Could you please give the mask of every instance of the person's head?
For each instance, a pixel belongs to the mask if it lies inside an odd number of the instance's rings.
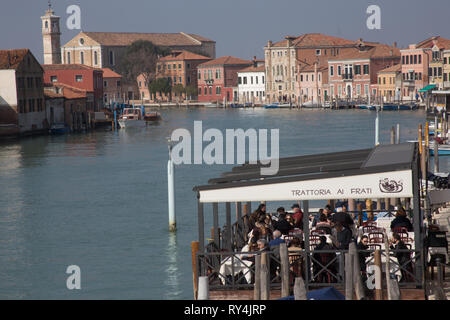
[[[273,238],[276,239],[280,238],[282,234],[279,230],[275,230],[273,233]]]
[[[400,235],[398,233],[394,233],[392,237],[393,237],[393,239],[394,243],[398,243],[401,239]]]
[[[262,203],[258,206],[258,207],[257,211],[260,212],[265,212],[266,210],[266,205]]]
[[[346,206],[343,205],[342,208],[342,212],[347,212],[347,210]]]
[[[406,212],[403,207],[400,207],[397,211],[396,216],[406,216]]]
[[[342,207],[338,207],[337,209],[336,207],[336,213],[338,213],[343,212],[343,208]]]
[[[293,247],[300,247],[301,245],[301,241],[298,237],[294,237],[290,242],[290,246]]]
[[[261,250],[265,248],[266,246],[266,241],[264,239],[260,239],[258,240],[257,241],[257,245],[259,250]]]
[[[258,219],[258,222],[263,223],[264,223],[266,219],[266,215],[265,214],[261,214]]]
[[[369,242],[369,240],[367,235],[363,235],[361,238],[361,242],[362,244],[367,246]]]
[[[281,214],[285,214],[285,208],[284,207],[280,207],[277,209],[277,213],[281,215]]]
[[[291,208],[292,209],[294,213],[296,213],[300,210],[300,206],[297,204],[293,204]]]
[[[338,222],[336,222],[335,227],[338,232],[342,231],[343,230],[343,226],[342,223]]]
[[[328,239],[324,236],[320,236],[319,240],[320,238],[320,243],[323,244],[325,244],[327,240]]]
[[[320,208],[322,209],[319,209],[318,214],[320,218],[320,214],[321,216],[324,212],[324,209]]]
[[[319,221],[322,222],[327,222],[327,216],[325,214],[321,214],[319,218]]]
[[[281,213],[279,216],[280,221],[281,220],[285,220],[286,218],[286,214],[285,213]]]

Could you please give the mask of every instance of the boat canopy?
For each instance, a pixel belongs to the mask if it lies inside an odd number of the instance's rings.
[[[417,91],[423,93],[436,88],[437,86],[433,84],[431,85],[429,85]]]
[[[349,199],[374,198],[414,198],[413,185],[418,173],[413,173],[418,157],[418,146],[415,142],[390,145],[380,145],[370,149],[357,150],[342,152],[284,158],[280,159],[278,174],[271,176],[261,175],[262,164],[246,164],[232,168],[232,172],[225,172],[220,177],[208,180],[208,185],[194,187],[194,191],[198,192],[198,198],[201,203],[239,202],[252,201],[267,201]]]

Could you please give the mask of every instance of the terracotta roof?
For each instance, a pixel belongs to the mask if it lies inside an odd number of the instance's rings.
[[[91,67],[86,65],[78,64],[44,64],[42,66],[45,71],[56,70],[93,70],[102,71],[102,69],[98,68]]]
[[[100,44],[106,46],[127,46],[138,40],[147,40],[158,46],[200,46],[202,42],[215,42],[215,41],[193,34],[187,34],[182,32],[178,33],[128,33],[120,32],[122,33],[108,32],[81,32],[81,34],[90,38]]]
[[[44,96],[47,98],[64,98],[64,96],[65,95],[56,93],[53,91],[48,89],[44,89]]]
[[[30,51],[29,49],[13,49],[9,50],[0,50],[0,69],[17,69],[20,64],[24,58]]]
[[[103,72],[103,78],[121,78],[123,77],[119,74],[108,68],[102,68]]]
[[[402,66],[401,64],[397,64],[392,66],[391,66],[379,71],[379,73],[386,73],[401,72],[402,68]]]
[[[293,41],[293,45],[300,48],[303,47],[308,47],[315,46],[313,47],[326,46],[336,46],[351,45],[355,43],[354,41],[336,37],[318,33],[308,33],[298,37]]]
[[[362,50],[360,50],[356,47],[352,49],[347,51],[344,53],[329,60],[330,61],[349,60],[366,59],[388,57],[399,57],[401,56],[399,48],[395,48],[391,46],[383,44],[377,44],[368,46]]]
[[[260,66],[258,67],[252,66],[245,68],[239,71],[240,72],[265,72],[265,66]]]
[[[230,56],[225,56],[218,58],[204,63],[199,65],[198,67],[202,67],[218,65],[251,65],[254,63],[253,62],[249,60],[245,60],[238,58]]]
[[[182,51],[173,51],[170,55],[163,57],[158,60],[162,61],[189,60],[212,60],[211,58],[197,54],[184,50],[180,50]]]
[[[435,44],[441,49],[450,49],[450,40],[439,36],[433,36],[417,44],[416,48],[433,48]]]

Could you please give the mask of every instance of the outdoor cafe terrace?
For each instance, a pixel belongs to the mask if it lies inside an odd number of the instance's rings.
[[[292,293],[295,278],[302,277],[307,290],[318,287],[331,286],[341,289],[345,287],[346,254],[357,248],[351,244],[348,250],[339,250],[335,248],[336,232],[327,235],[313,226],[310,217],[318,213],[309,209],[309,200],[326,200],[333,206],[337,198],[346,201],[348,212],[354,219],[353,237],[359,242],[364,234],[369,237],[369,249],[352,253],[359,256],[364,252],[366,268],[361,275],[370,276],[376,259],[380,259],[385,272],[386,265],[392,274],[401,280],[400,287],[423,288],[425,261],[428,254],[424,249],[424,216],[420,206],[421,189],[419,163],[419,150],[417,142],[389,145],[380,145],[370,149],[294,157],[280,159],[280,170],[275,176],[261,176],[261,164],[247,164],[238,166],[216,178],[209,180],[208,185],[194,187],[198,198],[198,250],[193,257],[194,279],[204,276],[208,277],[210,290],[224,290],[255,289],[255,282],[260,281],[258,271],[261,252],[248,250],[249,234],[248,217],[252,214],[251,206],[253,202],[266,204],[270,201],[293,203],[301,203],[303,214],[303,230],[294,229],[282,237],[287,245],[297,236],[304,243],[300,250],[288,250],[289,284]],[[277,248],[268,249],[270,270],[270,289],[281,288],[283,281],[283,261],[285,244]],[[390,224],[396,213],[396,205],[406,208],[414,230],[391,230]],[[408,249],[400,250],[410,258],[399,263],[388,241],[393,235],[393,231],[399,234]],[[207,208],[211,208],[213,223],[210,242],[205,243],[204,215]],[[316,248],[320,242],[320,236],[325,236],[330,249],[317,252]],[[225,225],[219,229],[219,212],[225,215]],[[232,223],[231,214],[232,203],[236,210],[236,222]],[[389,204],[384,209],[380,203]],[[368,199],[369,206],[364,205]],[[381,256],[375,257],[375,252]],[[326,261],[321,258],[328,257]]]

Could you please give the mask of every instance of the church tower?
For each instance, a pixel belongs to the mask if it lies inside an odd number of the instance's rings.
[[[54,15],[54,12],[51,5],[50,0],[49,1],[49,6],[46,12],[45,16],[41,17],[42,23],[43,46],[44,58],[44,64],[61,64],[61,49],[60,38],[61,34],[60,29],[60,17]]]

